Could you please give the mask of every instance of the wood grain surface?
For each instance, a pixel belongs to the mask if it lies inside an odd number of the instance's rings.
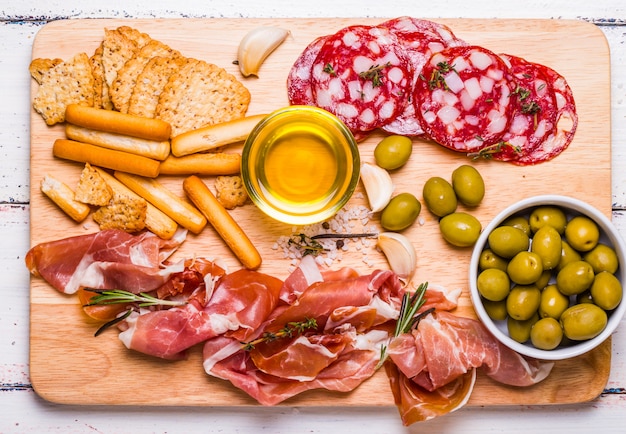
[[[552,161],[531,167],[518,167],[507,163],[480,161],[473,163],[483,174],[488,189],[484,202],[476,209],[470,210],[485,226],[500,210],[519,199],[538,194],[563,194],[585,200],[611,217],[610,77],[609,52],[604,35],[593,25],[579,21],[535,20],[470,20],[440,19],[461,38],[494,51],[515,55],[552,67],[565,76],[575,95],[579,117],[578,133],[568,150]],[[36,392],[51,402],[72,404],[222,406],[255,405],[253,400],[223,381],[206,376],[202,368],[200,347],[192,348],[186,361],[167,362],[128,351],[111,331],[95,338],[96,325],[85,318],[75,297],[61,295],[40,279],[31,277],[30,346],[30,376]],[[239,77],[253,95],[248,114],[264,113],[287,105],[285,82],[288,70],[303,48],[317,36],[332,33],[347,25],[360,23],[373,24],[381,19],[174,19],[152,20],[74,20],[53,22],[40,30],[33,45],[33,57],[69,57],[81,51],[91,55],[103,37],[104,28],[124,24],[134,26],[189,56],[215,63]],[[571,360],[558,362],[549,378],[536,386],[521,389],[499,385],[480,374],[469,405],[547,404],[583,402],[600,395],[609,375],[611,355],[610,339],[597,349]],[[98,227],[91,221],[76,225],[39,192],[40,180],[49,172],[73,186],[83,166],[54,159],[51,153],[53,140],[63,136],[63,126],[47,127],[36,112],[31,111],[31,244],[95,231]],[[468,293],[467,271],[471,250],[452,248],[441,239],[436,219],[423,210],[424,225],[416,224],[405,232],[418,250],[418,269],[415,280],[463,290],[457,314],[474,317]],[[415,139],[413,156],[407,165],[392,174],[396,192],[409,191],[421,199],[421,186],[431,176],[449,177],[454,168],[470,160],[431,143]],[[260,271],[285,279],[291,262],[273,247],[279,236],[291,234],[292,227],[271,220],[250,204],[233,211],[235,218],[254,241],[264,260]],[[291,30],[290,38],[265,61],[258,78],[243,79],[234,64],[238,42],[248,31],[259,25],[277,25]],[[351,393],[343,394],[315,391],[304,393],[283,403],[292,406],[393,406],[386,376],[382,370]],[[224,259],[233,270],[241,266],[212,229],[207,227],[200,235],[189,237],[173,258],[199,256]],[[332,267],[351,266],[363,273],[387,266],[384,257],[372,246],[359,250],[353,248]],[[363,161],[373,161],[373,147],[383,136],[375,134],[359,145]],[[164,184],[183,198],[181,177],[159,177]],[[364,194],[360,186],[349,205],[365,204]],[[229,151],[237,152],[241,146],[231,146]]]

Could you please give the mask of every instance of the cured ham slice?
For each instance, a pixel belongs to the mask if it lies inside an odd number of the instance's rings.
[[[180,245],[186,239],[186,231],[180,229],[171,240],[164,240],[147,231],[137,235],[129,234],[121,230],[111,229],[39,244],[30,249],[25,258],[26,265],[31,274],[42,277],[57,290],[71,295],[83,287],[98,289],[120,289],[136,293],[149,291],[157,288],[164,284],[172,273],[182,271],[183,264],[164,265],[165,261]]]
[[[232,336],[240,340],[244,340],[256,331],[276,307],[280,290],[283,284],[281,280],[259,272],[244,269],[222,276],[214,286],[210,281],[211,275],[207,275],[206,303],[196,297],[190,298],[186,305],[165,310],[151,311],[143,313],[133,313],[126,321],[126,330],[120,333],[119,338],[128,348],[146,354],[166,359],[180,359],[186,356],[184,351],[197,344],[220,335]]]
[[[392,340],[388,349],[390,359],[398,370],[387,368],[396,401],[400,406],[400,413],[408,416],[403,422],[408,425],[414,422],[429,419],[437,415],[428,404],[419,400],[424,397],[429,400],[434,392],[438,398],[447,397],[441,408],[446,412],[458,407],[468,393],[465,376],[475,368],[480,368],[491,378],[501,383],[513,386],[528,386],[538,383],[548,376],[554,364],[525,358],[501,344],[477,320],[459,317],[447,312],[439,311],[422,319],[413,334],[404,334]]]
[[[314,283],[304,290],[295,303],[277,311],[255,336],[262,337],[268,333],[275,335],[288,325],[314,318],[317,328],[292,335],[258,343],[248,350],[230,340],[219,337],[206,343],[204,349],[204,367],[208,374],[228,381],[251,396],[263,405],[273,405],[307,390],[319,388],[344,392],[352,390],[374,373],[380,359],[381,346],[388,341],[397,314],[403,290],[397,275],[390,271],[376,271],[369,275]],[[333,273],[331,279],[339,277]]]

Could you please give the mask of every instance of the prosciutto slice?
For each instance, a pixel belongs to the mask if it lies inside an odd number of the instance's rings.
[[[405,425],[431,418],[458,408],[464,396],[472,392],[467,388],[468,374],[475,368],[483,369],[488,376],[501,383],[513,386],[528,386],[538,383],[548,376],[554,364],[531,359],[527,359],[499,343],[477,320],[455,316],[451,313],[439,311],[421,320],[416,330],[411,334],[404,334],[392,340],[388,349],[391,362],[396,366],[387,368],[395,398]],[[427,403],[435,393],[440,404],[435,412]]]
[[[186,239],[186,230],[179,230],[171,240],[164,240],[149,231],[137,235],[129,234],[121,230],[111,229],[85,235],[71,237],[39,244],[30,249],[25,258],[26,265],[31,274],[42,277],[59,292],[73,295],[79,288],[86,287],[97,289],[120,289],[136,293],[149,291],[159,287],[165,283],[173,272],[182,271],[183,264],[174,264],[165,266],[164,262],[180,245]]]
[[[307,390],[322,388],[328,390],[346,392],[355,388],[374,373],[380,359],[380,347],[387,342],[392,332],[393,320],[397,317],[399,304],[403,289],[396,274],[390,271],[376,271],[369,275],[333,280],[339,276],[333,273],[328,280],[314,283],[303,291],[295,303],[278,310],[255,336],[262,336],[268,333],[277,333],[287,325],[312,318],[316,320],[317,328],[292,336],[261,342],[248,351],[239,343],[220,337],[208,341],[204,348],[204,370],[210,375],[227,380],[264,405],[274,405]]]
[[[274,310],[278,301],[278,295],[283,282],[276,278],[254,271],[242,269],[221,277],[215,285],[214,291],[210,282],[207,286],[207,301],[205,305],[198,297],[192,297],[185,306],[163,310],[133,313],[126,323],[126,329],[118,336],[127,348],[161,358],[174,360],[185,358],[185,350],[197,344],[219,335],[231,336],[243,341],[258,328]],[[211,275],[204,279],[210,281]]]

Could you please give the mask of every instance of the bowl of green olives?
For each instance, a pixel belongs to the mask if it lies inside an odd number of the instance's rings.
[[[504,209],[485,227],[474,247],[469,268],[470,295],[477,316],[496,338],[506,346],[526,356],[544,360],[561,360],[584,354],[602,343],[615,331],[626,310],[622,286],[626,279],[626,244],[609,219],[593,206],[574,198],[557,195],[542,195],[524,199]]]

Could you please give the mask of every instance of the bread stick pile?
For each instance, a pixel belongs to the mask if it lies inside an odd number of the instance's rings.
[[[64,122],[65,136],[55,140],[51,148],[56,158],[85,164],[80,179],[74,188],[48,174],[42,180],[40,190],[76,222],[83,222],[90,214],[101,229],[116,228],[131,232],[147,229],[164,239],[170,239],[180,226],[197,235],[210,223],[245,267],[253,270],[261,266],[261,256],[227,209],[246,203],[221,200],[236,195],[230,191],[213,193],[199,176],[237,177],[240,169],[241,154],[234,152],[222,152],[223,146],[243,141],[264,115],[245,116],[250,98],[249,91],[234,77],[218,67],[196,59],[185,58],[177,51],[137,30],[124,26],[106,31],[102,43],[91,57],[81,53],[66,61],[59,59],[34,59],[28,69],[38,84],[32,105],[49,126]],[[184,176],[183,189],[187,197],[182,198],[170,191],[157,178],[161,175]],[[237,185],[236,181],[219,185]],[[197,109],[190,110],[191,100]]]

